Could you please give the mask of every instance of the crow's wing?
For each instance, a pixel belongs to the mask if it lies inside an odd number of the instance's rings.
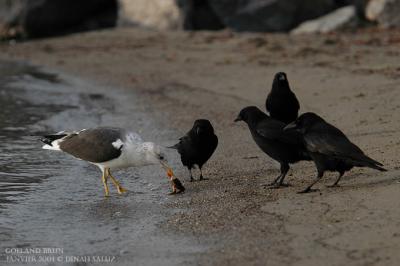
[[[280,121],[275,120],[268,118],[270,119],[265,119],[259,122],[256,127],[256,132],[263,137],[271,140],[275,140],[289,144],[299,145],[298,144],[302,143],[301,135],[297,132],[292,130],[284,131],[285,124]]]
[[[178,143],[172,147],[176,149],[177,149],[179,153],[182,157],[187,158],[191,158],[196,156],[196,145],[195,136],[193,136],[193,132],[191,131],[190,130],[187,134],[180,138]]]
[[[350,141],[340,130],[333,126],[328,124],[324,124],[313,128],[307,132],[304,136],[304,140],[308,151],[322,154],[351,162],[356,165],[364,163],[370,165],[368,164],[378,165],[382,166],[382,164],[372,159],[365,155],[363,151],[357,146]]]
[[[292,91],[287,91],[289,92],[282,92],[273,94],[272,92],[269,93],[266,100],[266,108],[268,112],[285,108],[284,106],[291,108],[293,110],[297,111],[300,109],[300,105],[296,96]]]
[[[290,97],[290,101],[292,106],[298,111],[300,109],[300,105],[298,100],[295,94],[291,91],[290,92],[290,93],[292,97]]]
[[[189,131],[183,136],[179,138],[179,142],[172,146],[171,146],[167,148],[177,149],[178,151],[183,148],[181,147],[184,145],[186,145],[191,142],[191,135],[193,134],[192,131],[193,131],[192,129]]]

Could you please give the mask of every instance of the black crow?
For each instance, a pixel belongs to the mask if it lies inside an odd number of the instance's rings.
[[[273,81],[272,88],[266,99],[266,110],[270,113],[270,117],[283,122],[283,123],[287,124],[293,121],[298,117],[298,113],[300,106],[295,94],[291,91],[287,77],[284,72],[278,72],[275,76]]]
[[[386,171],[386,169],[382,168],[382,164],[366,156],[363,151],[349,140],[342,131],[327,122],[322,118],[314,113],[304,113],[296,120],[285,127],[285,132],[289,132],[289,129],[294,129],[302,134],[303,140],[306,148],[310,156],[315,163],[318,173],[317,179],[301,192],[306,193],[311,191],[311,187],[321,179],[325,171],[335,171],[339,172],[339,176],[332,186],[337,186],[344,173],[356,166],[359,167],[368,167],[382,171]]]
[[[218,137],[214,134],[214,130],[209,120],[203,119],[199,119],[194,122],[192,129],[184,136],[180,138],[178,143],[170,148],[178,149],[177,150],[181,156],[182,164],[188,168],[190,173],[190,181],[194,181],[191,169],[196,165],[200,168],[200,180],[204,179],[202,172],[202,167],[208,160],[212,156],[218,144]]]
[[[311,160],[306,151],[301,140],[301,136],[298,132],[292,131],[283,131],[286,124],[270,117],[255,106],[249,106],[241,110],[238,116],[235,120],[235,122],[240,121],[246,122],[254,140],[261,150],[273,159],[279,162],[281,173],[270,185],[278,187],[282,186],[285,177],[290,168],[289,164],[304,160]]]

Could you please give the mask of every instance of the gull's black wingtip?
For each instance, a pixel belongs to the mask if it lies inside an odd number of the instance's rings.
[[[39,140],[44,143],[49,145],[52,146],[52,142],[56,140],[60,139],[68,135],[66,134],[53,134],[49,135],[46,135],[42,136],[37,140]]]
[[[46,139],[43,135],[33,134],[28,134],[30,135],[25,135],[28,137],[35,140],[35,141],[39,141],[43,142],[47,144],[45,141],[46,141]]]

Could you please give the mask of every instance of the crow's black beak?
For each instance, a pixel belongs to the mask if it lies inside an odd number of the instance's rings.
[[[244,120],[239,116],[233,121],[236,122]]]
[[[294,129],[298,128],[297,127],[297,126],[296,122],[293,122],[287,125],[283,128],[284,131]]]

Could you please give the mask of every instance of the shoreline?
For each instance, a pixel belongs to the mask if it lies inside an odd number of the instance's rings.
[[[115,171],[117,179],[128,188],[128,193],[120,197],[110,184],[110,198],[104,198],[103,189],[100,177],[101,173],[97,167],[66,154],[41,149],[42,144],[31,136],[67,130],[73,130],[101,126],[116,126],[139,132],[145,140],[159,143],[174,132],[161,127],[146,113],[142,111],[144,108],[133,91],[117,87],[104,87],[92,81],[70,76],[64,72],[52,71],[44,67],[28,65],[22,62],[0,61],[0,66],[3,77],[1,91],[18,103],[25,103],[20,108],[20,115],[27,125],[1,128],[3,134],[8,133],[2,146],[6,153],[7,162],[3,161],[1,170],[4,177],[0,183],[2,187],[0,205],[3,215],[8,218],[0,222],[1,233],[0,261],[20,265],[27,262],[35,262],[39,265],[45,265],[56,258],[39,247],[62,247],[63,251],[57,255],[57,261],[66,263],[68,259],[73,258],[92,264],[97,262],[92,260],[85,261],[84,258],[101,257],[111,257],[119,265],[130,265],[133,257],[136,264],[157,264],[172,265],[181,264],[185,261],[193,261],[192,253],[202,251],[204,247],[194,242],[191,237],[177,237],[173,233],[160,230],[158,225],[164,222],[180,209],[166,207],[166,203],[175,201],[174,196],[167,196],[171,186],[164,171],[159,165]],[[16,250],[7,252],[5,247],[29,247],[40,251],[35,254],[20,254]],[[176,158],[172,158],[171,165],[177,165]],[[9,107],[4,106],[6,112],[12,114]],[[35,117],[34,121],[29,122],[31,117]],[[15,164],[11,158],[17,158]],[[171,242],[175,248],[171,248]]]
[[[203,170],[209,181],[186,183],[186,193],[176,198],[169,205],[184,210],[174,215],[160,227],[169,232],[192,236],[202,243],[210,241],[209,249],[198,255],[197,263],[207,265],[257,265],[267,262],[271,265],[331,265],[381,263],[394,266],[400,257],[397,251],[400,246],[397,231],[400,214],[396,212],[400,196],[397,181],[399,174],[397,155],[400,143],[396,141],[400,136],[398,93],[400,73],[397,64],[400,55],[396,39],[400,34],[396,31],[334,35],[290,36],[279,34],[233,34],[229,32],[202,32],[193,34],[174,32],[161,33],[131,29],[120,29],[74,35],[7,46],[0,58],[17,58],[54,68],[104,84],[135,90],[145,106],[143,111],[148,112],[164,127],[170,128],[177,133],[176,139],[183,135],[197,118],[210,118],[220,140],[219,148]],[[300,112],[311,111],[319,113],[342,130],[371,157],[383,162],[390,172],[383,174],[367,169],[354,169],[343,178],[342,187],[330,189],[323,186],[332,182],[335,176],[329,173],[317,187],[321,191],[307,195],[295,194],[315,177],[315,166],[310,162],[301,162],[293,166],[287,178],[292,187],[276,190],[264,189],[260,185],[269,181],[278,174],[277,166],[257,148],[244,124],[234,124],[233,120],[242,107],[255,104],[264,110],[264,102],[272,82],[273,74],[279,71],[287,71],[289,81],[301,104]],[[175,170],[181,179],[188,181],[184,167]]]

